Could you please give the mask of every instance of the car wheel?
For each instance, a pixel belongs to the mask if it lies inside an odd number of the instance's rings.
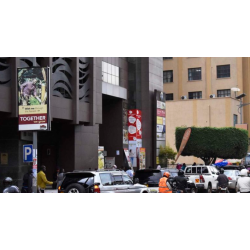
[[[212,187],[210,183],[208,186],[207,193],[212,193]]]
[[[79,184],[72,184],[68,186],[65,191],[67,193],[85,193],[85,189]]]

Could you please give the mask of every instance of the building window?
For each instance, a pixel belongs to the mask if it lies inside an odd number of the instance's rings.
[[[163,60],[166,60],[173,59],[173,57],[163,57]]]
[[[237,123],[238,125],[238,115],[233,114],[235,115],[233,115],[233,118],[234,128]]]
[[[217,78],[225,78],[230,77],[230,65],[219,65],[221,66],[217,66]]]
[[[189,94],[189,99],[201,99],[202,97],[202,91],[198,91],[200,92],[191,92],[187,93]]]
[[[173,100],[174,100],[173,97],[173,93],[168,93],[170,94],[166,94],[166,101]]]
[[[217,90],[217,97],[231,97],[231,90],[229,89],[226,89],[222,90]]]
[[[115,66],[105,62],[102,62],[102,81],[108,83],[116,85],[119,85],[119,67]]]
[[[166,83],[173,82],[173,70],[166,70],[168,71],[163,71],[163,82]]]
[[[201,80],[201,67],[197,68],[192,68],[188,69],[188,81],[199,80]]]

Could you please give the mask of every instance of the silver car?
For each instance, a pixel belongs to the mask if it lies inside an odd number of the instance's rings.
[[[134,184],[132,180],[124,171],[75,171],[71,173],[66,173],[63,180],[60,184],[58,188],[58,193],[148,193],[147,187],[138,183],[136,179]]]
[[[228,189],[233,191],[237,193],[238,191],[237,184],[240,173],[240,171],[236,169],[226,169],[225,171],[224,169],[224,174],[228,177],[229,181]]]

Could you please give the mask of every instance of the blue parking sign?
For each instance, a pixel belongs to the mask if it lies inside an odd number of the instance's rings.
[[[23,162],[33,162],[33,145],[23,145]]]

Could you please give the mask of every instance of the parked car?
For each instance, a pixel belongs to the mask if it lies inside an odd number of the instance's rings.
[[[238,192],[237,183],[239,178],[240,172],[239,170],[235,169],[228,169],[228,168],[224,170],[224,173],[228,178],[230,182],[228,186],[228,189],[231,191],[233,191],[237,193]]]
[[[190,181],[194,182],[197,189],[198,190],[202,190],[207,192],[210,193],[213,191],[217,191],[218,189],[218,182],[217,180],[219,172],[218,169],[213,166],[198,165],[196,166],[187,166],[185,170],[185,176],[189,177]]]
[[[139,181],[135,179],[135,184],[131,179],[125,172],[121,171],[78,171],[76,172],[66,173],[64,178],[61,184],[58,188],[58,193],[148,193],[147,187],[138,183]]]
[[[150,193],[158,193],[159,191],[159,181],[162,177],[162,175],[161,170],[151,169],[144,169],[142,170],[137,170],[134,177],[135,179],[138,178],[140,184],[145,185],[147,186],[149,194]]]

